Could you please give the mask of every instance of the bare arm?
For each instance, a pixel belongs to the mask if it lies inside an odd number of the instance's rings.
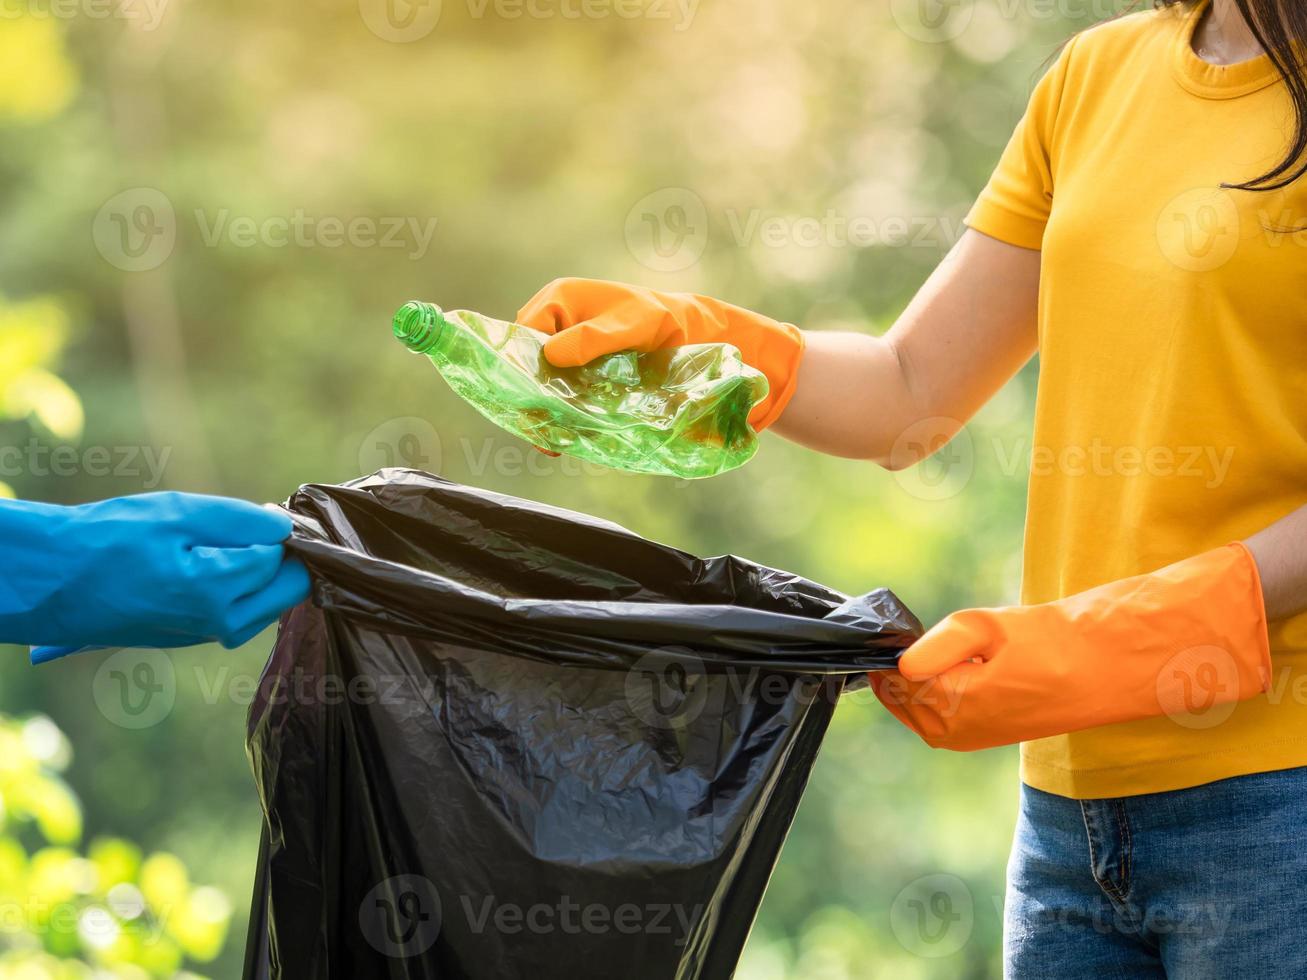
[[[833,455],[869,459],[896,470],[920,461],[950,438],[1035,353],[1040,252],[1012,246],[969,229],[883,337],[852,333],[814,331],[806,334],[806,347],[794,396],[772,430],[800,444]],[[899,438],[912,429],[910,439]]]
[[[1273,620],[1290,616],[1307,609],[1307,506],[1291,513],[1274,524],[1246,539],[1245,543],[1258,565],[1266,610],[1267,618]]]

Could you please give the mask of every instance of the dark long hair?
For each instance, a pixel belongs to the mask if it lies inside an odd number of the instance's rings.
[[[1281,161],[1260,176],[1237,183],[1225,183],[1224,187],[1253,191],[1273,191],[1289,185],[1307,170],[1307,68],[1304,64],[1302,42],[1307,40],[1307,2],[1303,0],[1233,0],[1257,40],[1283,79],[1294,108],[1295,126],[1293,137]],[[1195,0],[1153,0],[1159,8],[1191,3]]]

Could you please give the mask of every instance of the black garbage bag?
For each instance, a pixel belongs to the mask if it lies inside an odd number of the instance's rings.
[[[305,485],[287,503],[297,525],[291,547],[314,573],[314,600],[287,613],[250,714],[248,745],[266,817],[245,976],[293,980],[409,978],[650,978],[680,980],[731,977],[841,690],[894,663],[921,625],[888,590],[853,599],[798,577],[731,556],[701,560],[586,515],[455,484],[417,471],[392,469],[341,486]]]

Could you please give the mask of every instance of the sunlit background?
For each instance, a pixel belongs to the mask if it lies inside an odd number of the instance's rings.
[[[697,484],[605,473],[539,455],[489,426],[389,336],[389,314],[410,297],[507,317],[554,276],[594,276],[709,293],[808,327],[883,331],[948,249],[1047,59],[1067,34],[1113,12],[1088,0],[443,0],[300,0],[8,0],[0,9],[0,481],[8,495],[64,503],[169,487],[279,502],[302,482],[338,482],[393,463],[599,515],[701,555],[731,551],[852,592],[889,585],[928,623],[954,608],[1015,598],[1033,381],[1029,368],[948,448],[920,470],[892,475],[867,464],[820,458],[768,436],[756,460],[735,473]],[[0,978],[239,976],[261,816],[244,750],[245,709],[272,640],[269,632],[234,653],[206,647],[173,653],[167,710],[142,720],[114,706],[114,673],[96,653],[35,670],[11,647],[0,676]],[[1013,750],[961,756],[928,751],[864,694],[841,706],[738,972],[747,980],[998,977],[1002,879],[1018,786]]]

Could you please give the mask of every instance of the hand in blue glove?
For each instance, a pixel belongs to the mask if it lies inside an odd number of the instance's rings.
[[[167,492],[141,495],[70,507],[0,500],[0,641],[40,646],[31,655],[38,664],[89,646],[147,646],[169,648],[216,641],[231,649],[247,641],[276,619],[283,610],[304,600],[309,593],[309,574],[300,562],[285,557],[283,543],[293,527],[287,514],[233,499]]]

